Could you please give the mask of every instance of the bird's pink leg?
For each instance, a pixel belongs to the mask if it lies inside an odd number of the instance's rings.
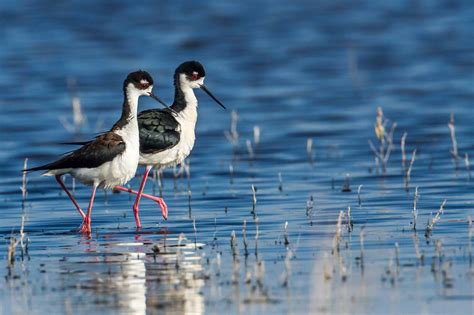
[[[146,182],[149,173],[153,166],[147,165],[139,189],[135,202],[133,206],[133,210],[136,222],[137,229],[141,227],[141,225],[138,213],[139,209],[139,205],[140,201]]]
[[[91,212],[95,196],[96,191],[97,189],[97,185],[94,184],[92,190],[91,196],[87,213],[82,224],[80,231],[83,233],[90,234],[91,232],[91,218],[90,220]]]
[[[56,180],[62,188],[66,193],[71,200],[75,206],[77,210],[83,219],[85,218],[85,214],[84,213],[77,202],[73,196],[66,187],[61,178],[61,175],[57,175],[55,176]]]
[[[162,214],[165,219],[167,219],[168,214],[167,207],[166,203],[164,202],[163,198],[158,197],[151,195],[142,193],[141,197],[149,199],[158,203],[160,206],[162,210]],[[113,190],[117,190],[137,195],[138,193],[137,191],[121,186],[114,186]]]
[[[165,220],[167,220],[168,216],[168,211],[167,206],[163,199],[164,198],[157,197],[155,196],[142,193],[141,197],[149,199],[158,203],[159,204],[162,211],[162,215]],[[132,190],[132,189],[120,186],[115,186],[113,189],[133,194],[138,195],[139,192]]]

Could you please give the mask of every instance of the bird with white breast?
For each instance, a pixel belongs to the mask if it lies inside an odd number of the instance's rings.
[[[137,71],[129,74],[123,84],[124,99],[121,117],[108,132],[102,134],[91,141],[83,143],[82,147],[68,154],[56,161],[48,164],[28,169],[27,171],[47,170],[43,176],[53,176],[72,201],[83,220],[80,232],[91,233],[91,212],[97,188],[109,189],[118,185],[124,185],[134,177],[139,161],[139,134],[137,116],[138,101],[141,96],[150,96],[166,106],[159,98],[152,93],[153,85],[153,78],[146,71]],[[84,184],[93,186],[87,213],[85,214],[74,197],[65,186],[61,178],[63,174],[69,174]],[[167,207],[161,198],[154,197],[150,198],[158,202],[163,206]]]
[[[141,196],[148,197],[143,192],[149,172],[154,167],[164,168],[182,163],[191,152],[195,142],[195,131],[198,114],[198,102],[193,89],[201,89],[207,94],[218,104],[225,109],[224,105],[214,96],[204,84],[205,74],[204,68],[198,61],[187,61],[178,66],[174,75],[175,97],[171,108],[146,110],[139,113],[138,120],[140,143],[140,152],[139,165],[145,166],[145,172],[138,192],[118,185],[113,189],[133,193],[137,195],[133,208],[137,228],[141,227],[139,216],[139,205]],[[167,219],[168,214],[162,206],[162,216]]]

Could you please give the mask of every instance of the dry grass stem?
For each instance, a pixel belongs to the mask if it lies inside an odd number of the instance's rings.
[[[257,190],[255,186],[253,185],[251,186],[252,192],[252,212],[255,213],[256,206],[257,202],[256,194]]]
[[[309,199],[306,204],[306,215],[308,219],[312,222],[312,217],[314,209],[314,199],[312,195],[311,195]]]
[[[416,157],[416,154],[417,150],[415,149],[412,154],[411,157],[410,163],[408,168],[406,172],[405,181],[405,189],[407,190],[409,189],[409,185],[411,177],[411,174]]]
[[[406,166],[406,155],[405,146],[407,134],[407,132],[404,132],[403,136],[402,136],[400,145],[402,158],[402,168],[405,172]]]
[[[432,231],[436,223],[440,221],[441,217],[441,216],[444,212],[444,208],[447,201],[447,199],[445,199],[442,203],[435,216],[435,217],[430,220],[429,221],[426,228],[426,234],[429,235],[428,233]]]
[[[26,198],[27,194],[27,171],[26,173],[28,158],[25,158],[24,162],[22,178],[22,185],[20,188],[20,189],[22,193],[22,201],[24,202]]]
[[[352,232],[353,230],[353,222],[351,220],[351,210],[350,206],[348,206],[347,215],[347,229],[348,233]]]
[[[25,215],[22,215],[21,225],[20,230],[20,241],[19,239],[21,250],[21,256],[23,261],[25,254],[27,253],[27,249],[28,241],[27,239],[25,244],[25,235],[24,231],[25,219]]]
[[[457,161],[458,157],[459,159],[458,151],[455,127],[454,114],[451,114],[450,116],[450,120],[448,124],[448,127],[450,131],[450,135],[451,139],[452,147],[450,151],[450,152],[452,156],[453,160]]]
[[[287,246],[290,244],[288,234],[288,222],[286,221],[284,225],[284,245]]]
[[[339,247],[341,236],[341,230],[342,220],[344,216],[344,211],[340,210],[336,226],[336,232],[333,241],[333,254],[339,253],[340,245]]]
[[[386,174],[386,166],[393,148],[393,135],[397,125],[394,121],[392,124],[388,132],[386,131],[387,129],[388,120],[385,118],[381,107],[378,107],[377,110],[376,122],[374,126],[375,134],[379,145],[378,150],[369,138],[368,142],[370,147],[374,154],[376,158],[376,165],[378,170],[378,163],[381,163],[382,170],[382,174]]]
[[[416,230],[416,224],[418,215],[417,202],[418,204],[419,194],[419,188],[418,185],[415,189],[415,191],[413,203],[412,217],[413,219],[412,226],[413,224],[413,230],[417,231]]]

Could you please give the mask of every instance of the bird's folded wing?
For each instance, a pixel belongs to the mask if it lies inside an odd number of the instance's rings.
[[[120,136],[112,132],[108,132],[99,136],[94,140],[87,143],[80,148],[70,153],[58,160],[54,162],[41,166],[29,169],[30,171],[39,170],[67,169],[70,168],[94,168],[112,160],[117,156],[125,151],[125,143]]]
[[[138,115],[138,119],[140,139],[140,153],[157,153],[171,148],[178,144],[180,137],[180,125],[172,114],[172,112],[166,109],[162,110],[153,109],[151,110],[143,111]]]

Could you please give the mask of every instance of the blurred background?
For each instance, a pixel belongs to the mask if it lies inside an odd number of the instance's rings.
[[[316,120],[323,125],[328,119],[324,113],[337,108],[339,119],[350,116],[355,129],[363,126],[353,112],[373,112],[376,106],[389,107],[393,121],[402,115],[406,119],[437,119],[441,112],[447,114],[472,102],[473,63],[472,34],[469,27],[473,17],[473,7],[469,1],[386,1],[379,3],[364,1],[257,1],[250,3],[209,2],[205,4],[188,1],[173,3],[152,1],[140,3],[119,2],[73,1],[61,4],[54,1],[2,1],[0,22],[2,38],[0,85],[4,92],[2,98],[2,134],[12,132],[21,139],[33,123],[35,127],[33,141],[55,141],[66,136],[61,131],[48,138],[41,133],[55,129],[56,117],[67,117],[71,110],[67,79],[75,80],[85,116],[90,114],[91,133],[96,119],[102,120],[107,128],[117,119],[121,103],[121,83],[128,72],[142,68],[152,73],[157,83],[155,92],[172,103],[172,74],[177,64],[190,59],[199,60],[207,69],[207,84],[233,109],[237,109],[249,124],[259,123],[285,112],[286,119],[277,123],[284,129],[305,130],[302,125]],[[200,132],[216,128],[223,129],[222,113],[209,105],[209,99],[202,99]],[[287,113],[305,111],[305,121],[290,119]],[[9,148],[15,151],[19,142],[2,139]],[[144,100],[144,107],[156,106]],[[414,117],[418,113],[423,113],[424,118]]]
[[[0,2],[0,172],[2,253],[6,253],[6,245],[13,229],[18,230],[22,214],[27,216],[26,230],[33,242],[30,282],[40,279],[46,290],[17,293],[21,284],[8,285],[0,289],[4,313],[30,311],[46,299],[52,302],[38,310],[100,312],[112,306],[123,312],[156,312],[161,309],[172,312],[202,313],[227,309],[233,312],[376,312],[428,311],[472,312],[472,269],[464,254],[454,250],[467,242],[466,217],[472,214],[472,188],[462,159],[473,154],[474,46],[473,1],[284,1],[280,0],[228,1],[15,1],[5,0]],[[22,209],[21,172],[26,156],[30,167],[45,163],[72,148],[58,143],[74,140],[85,140],[109,128],[119,118],[122,102],[122,83],[128,73],[137,69],[147,70],[155,79],[155,93],[171,104],[174,94],[172,82],[173,71],[182,61],[199,60],[206,68],[206,84],[229,109],[226,113],[200,91],[196,91],[200,103],[196,145],[190,158],[193,213],[188,212],[188,192],[183,184],[173,191],[172,176],[168,174],[164,194],[170,206],[170,221],[161,224],[156,206],[143,202],[143,217],[149,228],[148,241],[125,252],[116,242],[127,244],[138,237],[134,234],[130,199],[123,194],[99,198],[93,223],[110,236],[78,244],[78,235],[69,232],[80,224],[70,205],[53,180],[32,173],[28,178],[28,198]],[[141,260],[135,275],[143,281],[125,293],[103,283],[65,293],[99,299],[94,305],[85,304],[56,292],[107,274],[110,264],[96,264],[106,252],[112,255],[151,252],[151,244],[162,241],[162,227],[176,240],[178,234],[194,235],[193,218],[198,226],[198,241],[209,246],[198,252],[200,279],[214,279],[191,287],[179,277],[171,282],[178,294],[152,298],[162,290],[149,260]],[[407,152],[418,149],[411,186],[422,186],[421,221],[425,223],[444,198],[448,198],[449,220],[438,231],[456,275],[454,288],[446,288],[427,271],[408,269],[397,289],[378,283],[392,259],[394,241],[399,242],[401,263],[416,265],[411,234],[402,232],[410,226],[413,191],[404,189],[399,142],[405,131]],[[347,240],[349,256],[358,251],[360,225],[367,225],[368,256],[373,258],[371,281],[352,271],[354,256],[346,257],[350,283],[324,286],[321,268],[330,252],[338,211],[357,204],[357,185],[363,185],[365,209],[355,213],[356,236]],[[245,298],[256,293],[244,285],[245,272],[240,273],[239,291],[229,284],[237,269],[228,244],[232,229],[240,239],[243,219],[251,221],[251,185],[257,185],[263,256],[250,258],[249,273],[260,272],[259,261],[267,262],[267,299],[263,302]],[[374,172],[374,157],[366,140],[376,141],[374,130],[376,108],[380,106],[391,123],[396,122],[393,153],[384,179]],[[289,222],[294,278],[285,288],[281,279],[270,275],[287,273],[288,248],[282,245],[284,222]],[[453,113],[460,155],[459,169],[453,169],[448,121]],[[230,111],[238,113],[238,140],[231,144],[223,134],[231,129]],[[50,274],[47,281],[38,271],[45,262],[61,272]],[[129,298],[130,291],[141,292],[134,307],[116,301]],[[76,194],[82,203],[86,202],[90,189],[78,185]],[[217,253],[222,254],[222,278],[214,278]],[[307,218],[309,197],[314,195],[315,220]],[[435,251],[434,242],[420,243],[428,258]],[[155,102],[141,98],[140,110],[157,107]],[[341,193],[346,178],[351,178],[352,193]],[[260,143],[255,143],[254,128],[260,129]],[[280,172],[283,183],[283,193],[277,190]],[[72,112],[76,101],[76,125]],[[114,231],[118,223],[126,231]],[[412,301],[411,307],[403,304],[406,298]],[[312,161],[308,163],[308,140]],[[337,292],[346,292],[346,299],[342,299]],[[78,276],[61,277],[74,271]],[[65,257],[69,265],[58,262]]]

